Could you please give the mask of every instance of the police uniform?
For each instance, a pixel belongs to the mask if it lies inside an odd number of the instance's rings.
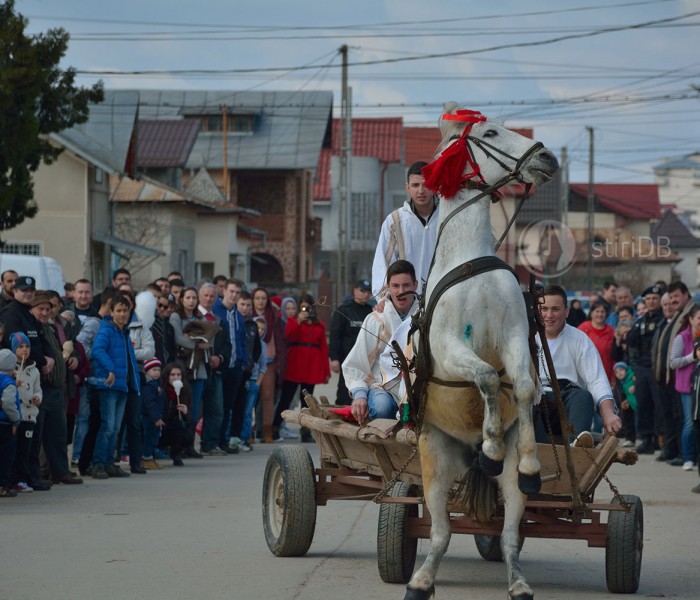
[[[658,385],[654,377],[652,366],[653,354],[652,350],[654,338],[665,319],[660,308],[644,315],[636,320],[627,336],[628,357],[636,378],[636,393],[638,405],[637,413],[638,435],[644,440],[637,448],[638,453],[653,454],[656,445],[655,440],[656,431],[655,414],[661,419],[660,401]],[[662,292],[659,287],[654,286],[645,289],[642,295],[655,294],[661,296]]]

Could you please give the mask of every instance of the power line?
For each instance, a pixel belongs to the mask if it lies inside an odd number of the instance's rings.
[[[220,29],[267,31],[303,30],[308,31],[333,29],[348,30],[371,27],[392,27],[414,25],[424,26],[430,24],[469,22],[481,20],[563,14],[565,13],[604,10],[673,2],[678,0],[646,0],[642,1],[613,4],[591,5],[556,10],[536,11],[495,15],[472,15],[468,17],[425,20],[402,21],[378,23],[330,25],[300,26],[284,26],[225,24],[220,23],[210,24],[200,24],[177,22],[164,22],[115,19],[97,19],[84,17],[48,16],[26,16],[31,20],[48,20],[54,22],[66,21],[105,24],[148,25],[183,27],[204,27]]]
[[[656,24],[673,22],[695,16],[700,15],[700,10],[683,15],[628,25],[605,28],[580,34],[574,34],[561,36],[544,40],[506,44],[470,50],[409,56],[404,57],[372,60],[350,63],[348,67],[354,67],[384,64],[391,64],[478,54],[506,49],[540,46],[552,44],[570,40],[587,38],[622,31],[644,29]],[[172,70],[139,70],[127,71],[105,70],[76,70],[77,73],[88,75],[145,75],[149,76],[159,74],[179,75],[197,73],[213,74],[230,73],[256,73],[286,71],[290,72],[306,70],[317,67],[303,65],[294,67],[278,67],[227,69],[194,69]],[[331,65],[335,68],[340,68],[340,65]]]

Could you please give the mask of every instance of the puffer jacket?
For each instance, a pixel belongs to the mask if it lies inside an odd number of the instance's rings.
[[[131,321],[128,325],[129,333],[139,367],[139,371],[143,374],[143,365],[144,361],[149,360],[155,356],[155,342],[152,334],[150,330],[145,327],[135,314],[131,317]]]
[[[140,378],[138,372],[138,366],[133,346],[129,334],[128,326],[121,330],[115,325],[111,316],[105,316],[102,321],[93,345],[92,356],[93,376],[97,379],[106,379],[111,371],[115,374],[115,381],[111,387],[101,383],[96,384],[97,389],[108,390],[110,389],[123,392],[128,392],[129,388],[127,383],[129,364],[131,364],[132,376],[130,381],[132,390],[140,394]]]
[[[0,425],[9,425],[13,426],[19,424],[21,413],[21,405],[14,379],[5,373],[0,373]]]

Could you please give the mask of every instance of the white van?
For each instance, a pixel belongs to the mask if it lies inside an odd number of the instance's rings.
[[[37,289],[49,289],[54,290],[63,296],[66,292],[64,287],[65,281],[63,271],[61,266],[55,259],[44,256],[39,256],[8,254],[0,254],[0,273],[10,270],[16,271],[19,276],[31,276],[35,278],[37,283],[36,285]]]

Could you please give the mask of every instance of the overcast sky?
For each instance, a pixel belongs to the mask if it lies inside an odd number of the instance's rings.
[[[461,0],[309,0],[266,0],[258,2],[231,0],[17,0],[17,10],[30,19],[30,33],[63,26],[72,37],[64,65],[80,70],[79,83],[85,85],[102,78],[107,88],[227,89],[232,90],[333,90],[336,110],[340,105],[340,45],[348,45],[354,116],[402,116],[407,125],[435,125],[444,101],[455,100],[511,127],[534,127],[535,136],[558,154],[565,145],[570,155],[570,181],[588,180],[588,126],[595,131],[595,181],[613,183],[653,182],[653,167],[663,159],[700,151],[700,95],[693,86],[700,87],[700,0],[547,0],[480,2]]]

